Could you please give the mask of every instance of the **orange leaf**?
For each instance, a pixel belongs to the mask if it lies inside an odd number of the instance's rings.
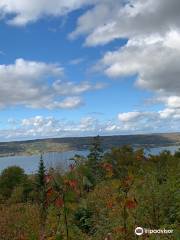
[[[55,202],[55,206],[61,208],[62,207],[64,203],[62,198],[57,198]]]
[[[49,188],[46,193],[48,198],[49,197],[53,194],[53,189],[51,188]]]
[[[78,183],[78,181],[74,179],[73,180],[69,180],[68,183],[69,186],[74,189],[77,187]]]
[[[133,209],[137,207],[137,203],[133,200],[127,200],[125,204],[125,206],[129,209]]]

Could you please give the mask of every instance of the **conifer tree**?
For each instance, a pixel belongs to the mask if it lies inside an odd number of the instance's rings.
[[[41,155],[39,165],[39,167],[37,177],[37,185],[38,197],[38,201],[40,209],[40,213],[41,227],[41,234],[40,239],[45,239],[45,225],[47,213],[46,208],[46,183],[45,181],[46,171],[44,163],[42,153]]]
[[[90,152],[88,156],[88,168],[89,166],[91,173],[91,177],[94,179],[91,179],[94,183],[98,181],[100,178],[101,173],[100,166],[103,155],[103,150],[101,146],[101,142],[99,134],[98,136],[94,137],[92,145],[90,149]]]
[[[45,175],[46,171],[42,155],[41,153],[40,159],[38,173],[38,187],[40,191],[44,190],[45,188],[45,183],[46,185],[45,180]]]

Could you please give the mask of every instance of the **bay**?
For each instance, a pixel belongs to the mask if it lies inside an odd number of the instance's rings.
[[[32,174],[36,172],[37,172],[38,167],[39,163],[40,155],[34,155],[30,156],[21,156],[1,157],[0,160],[0,172],[4,169],[10,166],[15,166],[13,165],[19,166],[24,169],[27,174]],[[87,150],[81,150],[79,151],[73,151],[59,152],[55,152],[45,153],[43,156],[44,161],[47,168],[54,167],[58,167],[63,169],[67,169],[67,168],[72,161],[70,159],[76,154],[82,155],[83,156],[87,156],[89,151]],[[173,153],[178,150],[180,146],[167,146],[163,147],[157,147],[145,148],[145,153],[146,155],[150,154],[155,155],[159,154],[161,151],[168,150],[172,153]]]

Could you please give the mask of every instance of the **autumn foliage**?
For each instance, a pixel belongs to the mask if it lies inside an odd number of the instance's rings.
[[[153,236],[144,235],[142,239],[147,239],[151,240],[160,239],[168,239],[173,240],[179,239],[178,224],[180,222],[179,187],[180,154],[172,154],[166,151],[157,156],[145,155],[143,150],[135,150],[129,146],[112,149],[104,153],[100,145],[99,138],[95,138],[95,143],[91,149],[89,156],[85,158],[81,156],[75,156],[68,170],[63,172],[56,169],[45,169],[42,156],[37,176],[35,175],[27,176],[22,170],[16,169],[5,170],[0,177],[0,240],[103,240],[107,239],[114,240],[136,240],[137,237],[134,232],[135,227],[140,226],[152,229],[173,229],[174,233],[166,237],[165,235]],[[8,180],[10,183],[12,179],[19,179],[9,187]],[[14,170],[20,177],[14,178]]]

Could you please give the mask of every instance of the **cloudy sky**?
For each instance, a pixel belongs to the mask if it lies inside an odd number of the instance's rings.
[[[179,131],[180,119],[180,0],[60,0],[0,0],[0,141],[5,141],[51,137],[125,134]]]

